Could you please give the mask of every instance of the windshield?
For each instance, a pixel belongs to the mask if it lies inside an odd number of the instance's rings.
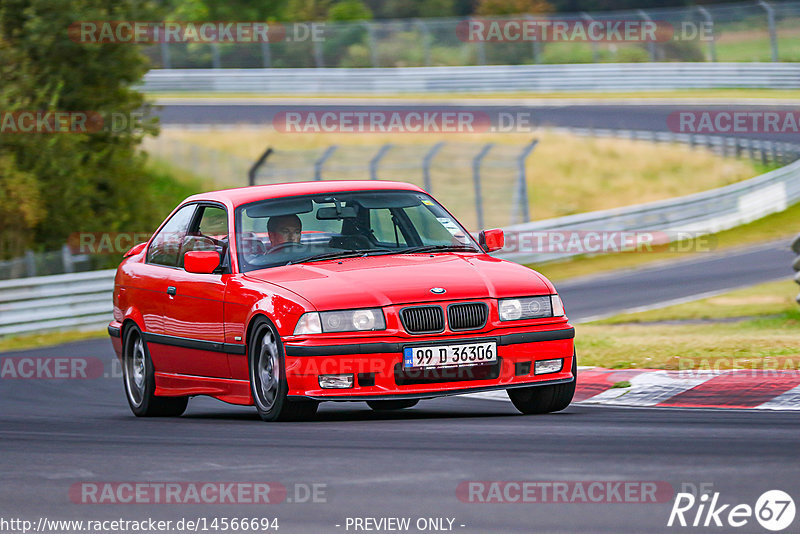
[[[360,191],[289,197],[260,201],[239,207],[236,211],[236,238],[240,272],[287,264],[368,254],[397,254],[417,252],[442,251],[482,252],[468,232],[434,200],[426,194],[406,191]]]

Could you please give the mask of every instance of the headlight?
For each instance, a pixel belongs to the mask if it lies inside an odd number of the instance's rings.
[[[385,330],[385,317],[380,307],[371,309],[364,309],[322,312],[310,312],[303,315],[298,322],[294,332],[295,335],[343,332]]]
[[[499,317],[501,321],[506,321],[539,318],[558,316],[564,316],[564,311],[563,306],[558,295],[546,295],[543,296],[508,299],[503,299],[499,300]]]

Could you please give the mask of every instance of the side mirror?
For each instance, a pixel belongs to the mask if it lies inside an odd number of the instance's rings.
[[[146,241],[145,243],[140,243],[134,246],[130,249],[124,254],[123,258],[125,258],[136,255],[142,252],[147,245]]]
[[[215,251],[189,251],[184,254],[184,268],[187,272],[199,274],[211,274],[219,267],[220,261],[219,253]]]
[[[491,252],[499,250],[504,247],[504,233],[502,229],[483,230],[479,234],[479,243],[486,252]]]

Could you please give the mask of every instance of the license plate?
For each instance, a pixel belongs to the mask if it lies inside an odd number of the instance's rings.
[[[487,342],[477,343],[411,347],[404,348],[404,368],[408,369],[415,368],[424,368],[458,366],[464,366],[497,362],[497,355],[496,342]]]

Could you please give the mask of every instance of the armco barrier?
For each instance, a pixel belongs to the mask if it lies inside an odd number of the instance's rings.
[[[5,281],[0,281],[0,335],[35,333],[56,330],[74,330],[94,328],[101,328],[110,322],[112,309],[112,292],[115,274],[115,269],[89,272],[25,278]]]
[[[793,263],[793,267],[795,271],[795,276],[794,278],[796,283],[800,284],[800,233],[792,243],[792,249],[798,256]],[[800,305],[800,294],[798,294],[796,300]]]
[[[539,231],[559,230],[582,231],[680,231],[701,234],[717,232],[731,228],[783,210],[800,200],[800,159],[787,166],[745,181],[715,189],[672,199],[533,222],[507,227],[505,232],[516,232],[522,234]],[[497,256],[521,263],[541,262],[565,257],[573,254],[540,253],[534,250],[504,250]]]
[[[793,203],[800,201],[800,159],[787,166],[748,180],[713,190],[668,200],[533,222],[504,228],[508,232],[527,232],[564,229],[570,230],[618,231],[623,230],[660,231],[680,231],[708,233],[724,230],[785,209]],[[66,329],[101,328],[110,321],[112,309],[112,292],[115,270],[100,271],[0,281],[0,336]],[[566,254],[545,254],[532,251],[504,250],[498,256],[522,263],[543,262],[566,256]],[[795,251],[800,253],[800,242],[795,241]]]
[[[800,63],[619,63],[615,64],[568,64],[446,67],[249,69],[188,69],[152,70],[145,75],[142,89],[148,92],[255,93],[295,95],[300,94],[341,94],[459,93],[540,92],[582,91],[588,92],[728,88],[757,88],[790,89],[800,88]]]

